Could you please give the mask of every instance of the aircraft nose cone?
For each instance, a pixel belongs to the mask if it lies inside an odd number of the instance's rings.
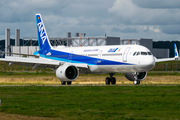
[[[143,69],[146,70],[150,70],[155,66],[155,62],[154,57],[148,57],[148,58],[143,60],[144,62],[144,64]]]

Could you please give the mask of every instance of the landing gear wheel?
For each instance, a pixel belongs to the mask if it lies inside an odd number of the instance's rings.
[[[111,79],[111,84],[115,85],[116,83],[116,79],[117,78],[113,77]]]
[[[61,81],[61,84],[64,85],[67,83],[65,81]]]
[[[116,83],[116,78],[112,76],[116,73],[109,73],[110,77],[107,77],[105,80],[105,84],[108,85],[111,83],[113,85],[117,84]]]
[[[133,85],[139,85],[140,83],[140,81],[139,80],[135,80],[133,83],[135,84]]]
[[[69,81],[68,80],[67,85],[71,85],[71,83],[73,82]]]
[[[110,83],[110,78],[108,76],[105,80],[106,85],[109,85]]]

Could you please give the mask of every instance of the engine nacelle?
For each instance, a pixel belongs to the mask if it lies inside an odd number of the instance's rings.
[[[73,80],[77,79],[78,75],[79,77],[79,72],[76,66],[72,65],[69,65],[65,64],[61,66],[56,70],[56,74],[57,78],[61,80],[62,81],[75,81]]]
[[[136,80],[141,81],[145,79],[147,75],[147,72],[137,72],[135,73],[125,73],[125,77],[129,80],[131,81],[135,81]]]

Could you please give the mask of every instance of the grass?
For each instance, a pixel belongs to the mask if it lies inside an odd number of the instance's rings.
[[[24,73],[12,72],[6,72],[4,73],[0,72],[0,85],[60,85],[61,83],[54,73],[30,73],[22,72]],[[171,73],[148,73],[148,76],[144,79],[146,80],[141,81],[141,84],[145,85],[148,84],[180,84],[180,73],[176,73],[175,72]],[[105,78],[110,75],[106,74],[104,74],[98,75],[99,74],[92,75],[94,74],[89,74],[87,75],[80,75],[76,80],[71,83],[74,84],[78,85],[83,84],[89,85],[100,84],[105,84]],[[132,81],[128,81],[124,76],[124,74],[115,74],[116,79],[117,83],[116,81],[117,84],[122,84],[126,85],[128,84],[132,84]]]
[[[15,114],[29,116],[50,118],[61,119],[124,119],[128,120],[139,119],[156,119],[154,120],[163,119],[180,119],[180,100],[180,85],[172,86],[153,86],[141,85],[139,86],[80,86],[76,87],[74,86],[58,87],[36,86],[30,86],[0,87],[0,97],[2,104],[0,108],[0,112],[8,114]]]
[[[6,67],[6,72],[0,72],[0,85],[32,85],[30,86],[6,86],[0,87],[0,97],[2,104],[0,107],[0,119],[35,119],[39,120],[54,119],[61,119],[59,120],[68,119],[120,119],[133,120],[138,119],[139,120],[150,119],[156,120],[163,119],[180,119],[180,100],[180,73],[176,72],[149,72],[147,78],[141,82],[141,86],[131,86],[132,82],[127,80],[124,76],[124,74],[116,74],[117,84],[122,86],[68,86],[64,87],[60,86],[53,87],[43,86],[33,86],[36,85],[60,85],[61,83],[54,73],[46,71],[38,72],[26,72],[26,68],[20,72],[14,68],[9,70],[8,71]],[[99,75],[97,74],[93,75],[91,74],[85,75],[82,74],[72,83],[77,85],[82,84],[90,85],[99,84],[105,84],[104,79],[110,75],[106,74]],[[158,69],[163,68],[159,65]]]

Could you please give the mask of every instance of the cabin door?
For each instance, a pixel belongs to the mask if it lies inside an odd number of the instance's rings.
[[[124,52],[122,58],[123,56],[123,62],[127,62],[127,56],[131,48],[129,47],[127,47]]]
[[[97,63],[101,63],[102,54],[102,50],[100,50],[97,57]]]

